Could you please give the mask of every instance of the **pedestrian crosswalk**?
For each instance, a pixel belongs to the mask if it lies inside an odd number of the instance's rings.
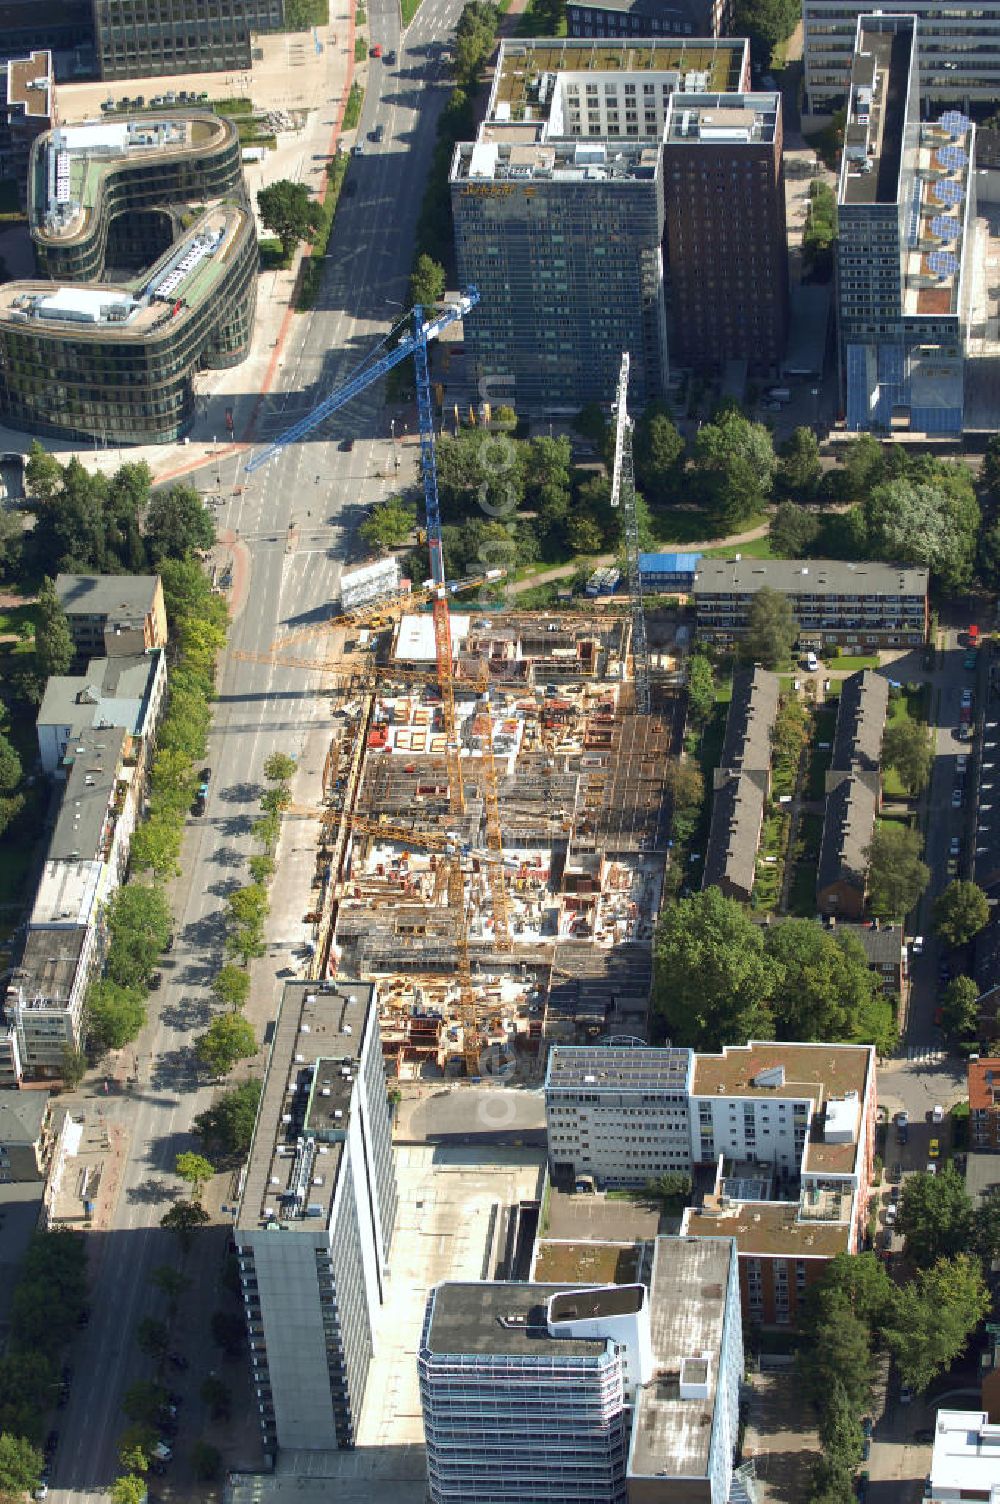
[[[944,1061],[947,1057],[947,1052],[943,1049],[917,1045],[909,1045],[906,1049],[906,1059],[913,1062],[925,1064],[935,1064]]]

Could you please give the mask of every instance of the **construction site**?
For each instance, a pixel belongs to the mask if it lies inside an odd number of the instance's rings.
[[[392,588],[351,610],[345,581],[340,615],[278,638],[268,661],[317,670],[333,699],[333,735],[323,775],[324,807],[314,883],[312,973],[378,981],[386,1072],[399,1080],[457,1075],[535,1077],[544,1065],[545,1045],[627,1035],[645,1038],[652,977],[652,944],[669,844],[668,764],[678,754],[683,722],[684,645],[671,617],[647,625],[640,579],[630,419],[627,413],[629,355],[624,355],[615,406],[616,439],[610,504],[621,508],[629,596],[583,612],[517,613],[499,599],[502,570],[455,582],[445,580],[425,343],[477,299],[475,291],[401,341],[390,354],[374,362],[275,443],[292,442],[410,353],[416,362],[430,577],[419,590]],[[326,657],[309,656],[319,639]],[[246,469],[267,463],[265,450]]]

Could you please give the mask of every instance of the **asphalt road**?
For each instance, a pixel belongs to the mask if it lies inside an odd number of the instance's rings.
[[[151,996],[155,1015],[138,1043],[140,1081],[131,1097],[100,1097],[97,1104],[129,1132],[128,1157],[113,1226],[90,1245],[98,1252],[90,1325],[69,1356],[78,1374],[68,1406],[58,1417],[60,1436],[49,1497],[57,1504],[101,1493],[117,1475],[117,1442],[125,1423],[119,1407],[124,1387],[152,1370],[133,1343],[136,1326],[145,1314],[164,1314],[148,1279],[153,1267],[178,1261],[176,1243],[157,1224],[180,1186],[172,1171],[177,1152],[191,1146],[189,1124],[212,1099],[212,1087],[195,1071],[189,1045],[209,1015],[207,984],[220,959],[224,893],[244,880],[264,761],[274,749],[295,753],[325,711],[313,674],[225,659],[208,758],[213,772],[206,813],[186,831],[175,909],[177,941],[164,969],[164,988]],[[371,41],[398,52],[396,69],[373,61],[359,140],[382,122],[385,138],[350,163],[358,190],[341,201],[330,243],[327,272],[317,310],[294,323],[274,394],[266,403],[257,432],[265,437],[280,431],[347,375],[396,314],[391,304],[405,300],[417,212],[434,143],[436,118],[447,96],[447,79],[428,45],[446,38],[460,11],[460,0],[425,0],[401,46],[396,0],[376,0],[369,7]],[[229,500],[219,508],[220,525],[237,531],[251,552],[249,603],[233,625],[230,647],[253,651],[267,650],[280,623],[323,614],[334,596],[344,547],[376,469],[389,458],[388,434],[374,393],[337,418],[327,433],[284,451],[235,493],[239,459],[206,465],[194,483]],[[196,1398],[184,1406],[177,1459],[154,1487],[158,1498],[191,1498],[186,1454],[203,1419]],[[205,1334],[187,1333],[191,1395],[217,1358]],[[285,541],[290,522],[300,528],[299,547],[286,554]],[[211,1285],[218,1274],[214,1254],[209,1268],[188,1270]],[[340,452],[337,440],[350,433],[357,440],[352,454]]]

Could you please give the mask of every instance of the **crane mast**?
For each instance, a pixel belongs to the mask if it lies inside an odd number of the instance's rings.
[[[614,409],[616,421],[614,461],[612,478],[611,505],[622,509],[624,543],[631,616],[634,689],[636,708],[640,714],[647,715],[651,712],[650,660],[639,563],[639,543],[632,443],[633,423],[627,412],[627,397],[630,359],[629,352],[623,352]]]

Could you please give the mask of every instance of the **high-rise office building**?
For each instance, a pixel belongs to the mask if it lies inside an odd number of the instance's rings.
[[[789,314],[788,270],[782,142],[781,95],[774,93],[708,95],[683,92],[672,94],[663,139],[664,190],[667,220],[670,363],[720,373],[728,360],[744,361],[755,373],[777,375],[785,352]]]
[[[716,37],[727,32],[732,16],[732,0],[569,0],[566,8],[568,33],[573,37]]]
[[[993,108],[1000,93],[1000,2],[958,3],[942,7],[938,0],[888,0],[878,8],[883,15],[910,14],[918,19],[921,52],[920,93],[931,114],[935,108],[957,105],[964,110],[977,106]],[[825,115],[845,106],[849,89],[858,19],[872,8],[865,0],[802,0],[805,110]]]
[[[480,398],[574,411],[587,400],[608,402],[614,394],[622,350],[632,356],[631,396],[638,405],[662,393],[668,372],[662,253],[665,212],[661,140],[674,91],[730,92],[747,86],[749,53],[743,40],[648,41],[610,40],[514,41],[502,43],[485,119],[476,142],[457,145],[450,177],[459,279],[480,289],[481,302],[465,322],[466,373]]]
[[[431,1291],[418,1358],[430,1497],[434,1504],[549,1504],[561,1500],[624,1504],[628,1498],[662,1504],[700,1498],[707,1504],[726,1504],[739,1495],[731,1492],[743,1355],[736,1248],[732,1240],[661,1237],[655,1241],[649,1287],[641,1284],[586,1288],[534,1283],[445,1283]]]
[[[97,70],[102,79],[122,79],[192,72],[250,68],[251,64],[250,33],[280,29],[284,22],[284,0],[198,0],[197,5],[188,0],[92,0]]]
[[[253,1379],[266,1455],[281,1447],[326,1450],[353,1446],[372,1355],[375,1314],[382,1302],[397,1199],[386,1088],[374,985],[340,980],[335,983],[287,983],[279,1010],[235,1233],[248,1326]]]
[[[961,432],[964,412],[964,367],[971,280],[968,252],[974,207],[974,127],[960,110],[946,111],[936,123],[919,123],[918,23],[913,15],[863,15],[858,22],[838,194],[837,297],[842,397],[848,430],[911,431],[939,434]]]

